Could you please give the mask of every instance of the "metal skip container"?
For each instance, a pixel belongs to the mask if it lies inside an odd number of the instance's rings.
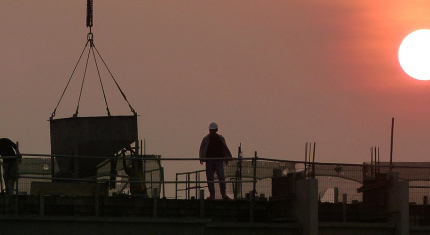
[[[133,143],[137,143],[138,139],[137,115],[129,116],[110,116],[88,117],[74,117],[50,120],[51,154],[56,155],[81,156],[112,157],[121,150]],[[102,158],[78,158],[57,156],[56,159],[62,175],[66,175],[70,177],[79,178],[95,176],[97,173],[97,166],[108,159]]]

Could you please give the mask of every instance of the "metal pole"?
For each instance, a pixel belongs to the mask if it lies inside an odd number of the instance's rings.
[[[164,175],[164,169],[162,166],[160,169],[160,173],[162,178],[160,179],[162,182],[163,197],[164,198],[166,198],[165,191]]]
[[[256,192],[256,180],[257,164],[257,151],[255,151],[255,153],[253,161],[254,165],[253,174],[253,189],[252,194],[254,195]]]
[[[3,193],[3,188],[4,190],[3,185],[3,179],[2,174],[3,176],[2,171],[3,165],[3,161],[1,161],[0,164],[0,178],[1,176],[0,183],[0,188],[1,186],[0,190],[1,189],[0,193]]]
[[[371,148],[371,169],[370,167],[371,171],[371,175],[373,178],[373,164],[374,166],[373,159],[373,155],[374,151],[373,150],[373,145]]]
[[[197,199],[199,195],[199,194],[200,186],[199,188],[200,184],[197,182],[200,181],[200,177],[199,177],[200,175],[197,171],[195,174],[196,183],[195,184],[195,195]]]
[[[390,172],[392,172],[392,162],[393,158],[392,160],[393,148],[393,140],[394,124],[394,116],[392,119],[391,135],[391,141],[390,156]]]
[[[313,154],[313,160],[312,164],[313,174],[313,179],[315,179],[315,148],[316,144],[314,141]]]
[[[198,198],[198,194],[197,183],[198,179],[197,181],[197,173],[193,173],[195,174],[195,184],[194,182],[195,186],[194,188],[195,188],[194,192],[195,190],[195,198]]]
[[[200,218],[203,219],[204,217],[204,190],[200,190],[199,193],[200,191],[199,200]]]
[[[342,221],[345,222],[346,222],[347,218],[347,194],[343,194],[342,203]]]
[[[336,187],[334,189],[334,203],[338,203],[339,201],[339,189],[340,188]]]
[[[152,174],[153,176],[152,171],[150,174],[151,178],[150,176],[151,180],[151,184],[150,182],[151,188],[152,191],[153,189],[153,178]]]
[[[16,159],[16,176],[15,174],[16,180],[16,192],[15,209],[15,215],[18,215],[18,207],[19,203],[18,202],[19,195],[18,191],[19,193],[18,184],[19,179],[18,168],[18,159]],[[11,188],[12,193],[13,195],[13,188]],[[6,183],[7,185],[7,182]]]
[[[51,155],[50,159],[51,157],[51,177],[54,178],[55,176],[55,168],[54,170],[55,162],[54,157]]]
[[[305,178],[306,178],[307,172],[307,156],[308,144],[306,141],[305,150],[305,165],[304,163],[305,167],[304,165]]]
[[[177,193],[178,195],[178,182],[177,184],[178,180],[178,173],[176,173],[175,188],[175,199],[177,199],[177,195],[178,197]]]
[[[145,145],[142,144],[142,140],[140,140],[140,148],[141,146],[140,150],[140,154],[141,156],[143,152],[143,148],[141,148]]]
[[[255,191],[252,191],[250,194],[250,201],[249,216],[249,220],[251,223],[254,222],[254,207],[255,195]]]
[[[187,180],[186,187],[186,199],[190,199],[190,173],[187,173],[186,182]]]
[[[380,157],[379,146],[377,149],[378,163],[378,173],[380,173]]]
[[[154,218],[157,217],[157,196],[156,196],[158,193],[158,188],[154,188],[152,189],[153,197],[153,216]]]
[[[16,192],[15,209],[15,215],[18,215],[18,208],[19,202],[18,204],[19,192],[19,186],[18,188],[19,182],[18,184],[19,178],[19,160],[17,155],[15,159],[16,163],[15,165],[16,169],[16,176],[15,174],[16,182]],[[19,142],[16,143],[18,151],[19,153]],[[12,190],[12,194],[13,192],[13,188],[9,190]]]

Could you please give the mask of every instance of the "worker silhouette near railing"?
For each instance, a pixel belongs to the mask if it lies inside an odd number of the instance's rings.
[[[218,134],[217,135],[218,127],[217,123],[213,122],[209,125],[209,134],[203,138],[200,148],[199,153],[200,163],[206,162],[206,173],[207,181],[214,181],[214,174],[216,173],[219,180],[220,189],[223,200],[230,200],[226,193],[226,188],[224,168],[223,162],[226,166],[229,160],[208,160],[206,159],[221,158],[229,158],[233,159],[231,153],[226,144],[224,137]],[[213,182],[208,182],[208,187],[210,195],[207,199],[211,200],[215,199],[215,188]]]
[[[125,154],[124,153],[123,166],[124,170],[127,175],[129,176],[130,186],[130,191],[131,195],[136,195],[147,196],[147,192],[146,183],[136,182],[132,182],[135,181],[145,181],[145,174],[143,166],[142,159],[135,158],[131,159],[131,167],[126,164]],[[133,154],[134,152],[129,146],[125,151],[130,150]]]
[[[18,165],[22,158],[17,145],[8,138],[0,138],[0,154],[3,158],[3,178],[5,183],[6,193],[8,195],[13,195],[13,190],[14,184],[17,178],[18,172]]]

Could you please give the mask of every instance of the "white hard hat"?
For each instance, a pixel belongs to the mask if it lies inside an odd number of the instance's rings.
[[[212,130],[218,129],[218,127],[217,123],[213,122],[211,124],[210,122],[209,129]]]

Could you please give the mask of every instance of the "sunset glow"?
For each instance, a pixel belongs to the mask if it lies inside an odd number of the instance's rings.
[[[413,79],[430,79],[429,62],[430,50],[426,45],[430,45],[429,30],[423,30],[424,36],[414,37],[422,29],[430,29],[430,1],[376,1],[372,0],[350,1],[341,0],[321,1],[270,1],[252,0],[188,1],[129,0],[125,1],[94,1],[94,43],[132,106],[139,115],[139,137],[146,140],[147,153],[171,157],[196,157],[203,135],[207,134],[207,125],[215,119],[220,126],[219,134],[223,135],[232,151],[242,143],[244,157],[254,156],[254,150],[262,157],[303,161],[305,142],[317,142],[316,161],[359,163],[370,160],[369,146],[381,147],[381,162],[389,158],[391,117],[396,117],[394,161],[428,161],[430,152],[430,108],[430,82]],[[50,129],[47,121],[61,97],[87,40],[86,0],[66,1],[38,0],[34,1],[4,1],[0,10],[1,28],[0,47],[1,112],[0,135],[19,142],[21,153],[50,153]],[[106,105],[95,64],[92,59],[88,65],[78,116],[95,116],[106,115]],[[80,62],[57,111],[55,118],[68,118],[76,111],[86,63]],[[111,115],[130,115],[130,109],[107,70],[99,68]],[[166,167],[166,172],[175,173],[176,169]],[[187,163],[188,170],[196,170]]]

